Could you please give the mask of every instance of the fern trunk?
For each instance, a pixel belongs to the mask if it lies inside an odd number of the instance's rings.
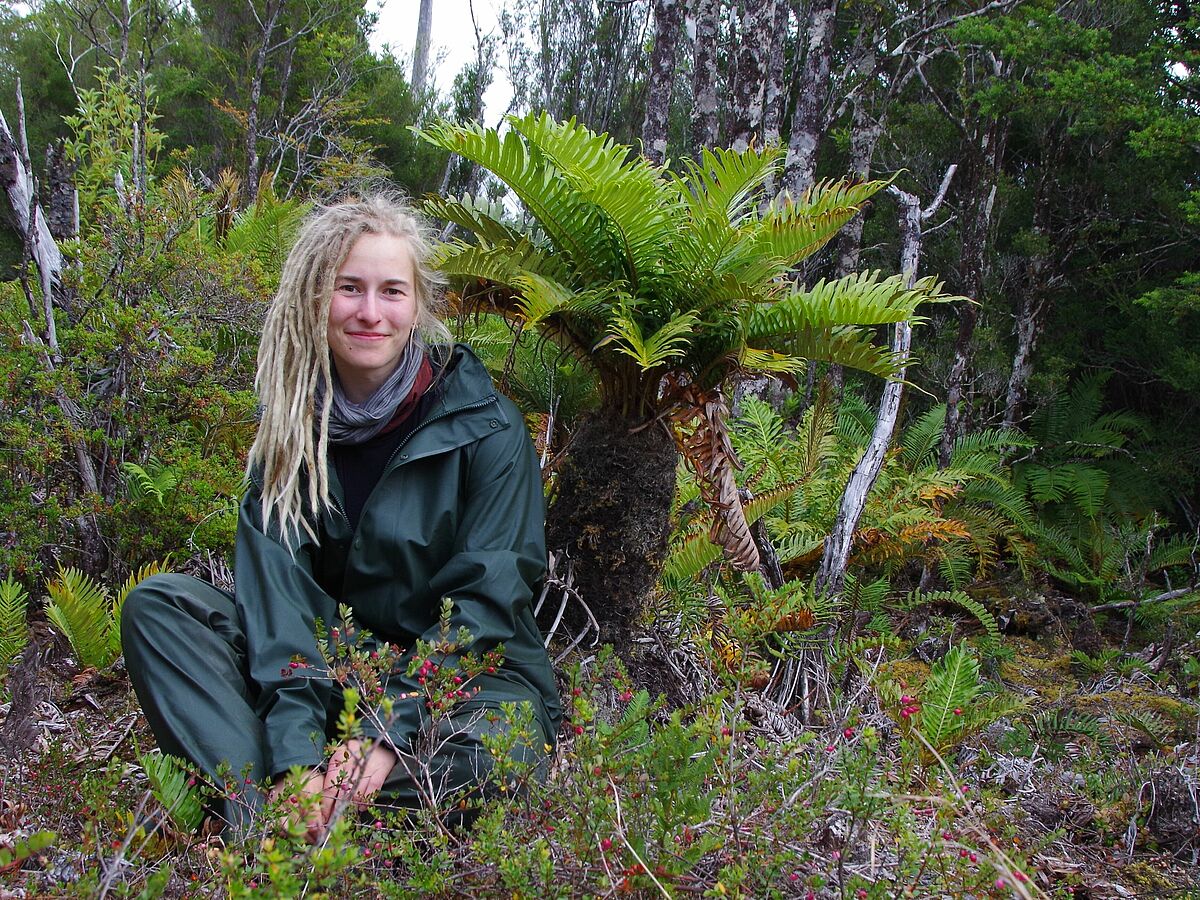
[[[611,408],[604,408],[589,416],[579,426],[558,472],[555,497],[547,516],[547,544],[552,551],[565,551],[573,566],[575,587],[598,621],[601,641],[611,643],[621,657],[630,662],[648,599],[664,565],[670,526],[670,508],[675,488],[677,453],[673,437],[658,423],[633,431],[639,423]],[[567,624],[577,633],[586,621],[578,608],[568,611]]]

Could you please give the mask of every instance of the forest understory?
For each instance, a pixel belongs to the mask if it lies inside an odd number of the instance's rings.
[[[412,58],[372,43],[378,17],[364,0],[37,0],[0,9],[0,897],[389,897],[1200,898],[1200,106],[1200,15],[1182,0],[620,0],[497,0],[457,25],[474,58],[439,92],[432,0],[423,0],[414,35],[384,35]],[[218,834],[206,811],[245,788],[237,773],[215,785],[157,750],[121,662],[120,605],[141,578],[170,569],[233,589],[232,550],[258,412],[253,380],[264,314],[299,226],[316,206],[384,187],[404,192],[430,224],[433,262],[448,282],[444,317],[522,412],[542,467],[551,563],[541,610],[566,714],[547,778],[513,757],[534,734],[528,709],[505,709],[481,815],[458,828],[474,796],[444,796],[430,780],[419,811],[345,811],[321,843],[309,844],[286,808],[266,810],[245,835]],[[366,659],[331,629],[318,667],[367,695],[418,657]],[[458,638],[426,646],[427,702],[443,716],[477,670],[435,665]],[[485,105],[490,85],[511,87],[507,116]]]

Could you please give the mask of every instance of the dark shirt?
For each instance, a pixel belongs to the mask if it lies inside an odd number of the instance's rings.
[[[439,393],[436,382],[402,420],[369,440],[357,445],[334,445],[330,452],[337,476],[343,490],[346,514],[353,531],[357,529],[363,507],[398,447],[427,416]]]

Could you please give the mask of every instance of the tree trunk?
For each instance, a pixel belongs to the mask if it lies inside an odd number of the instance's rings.
[[[1048,250],[1049,225],[1048,220],[1050,199],[1047,195],[1047,187],[1052,177],[1052,166],[1044,170],[1035,194],[1032,230],[1036,249],[1027,262],[1025,283],[1015,321],[1016,347],[1006,397],[1004,427],[1014,428],[1020,424],[1028,389],[1028,383],[1033,371],[1033,355],[1044,321],[1048,301],[1046,296],[1047,276],[1050,265]]]
[[[18,123],[20,141],[14,136],[0,111],[0,186],[5,190],[14,213],[16,229],[23,237],[39,273],[42,293],[42,310],[30,310],[45,329],[45,342],[54,356],[58,355],[58,343],[53,310],[54,303],[61,288],[61,278],[64,265],[63,256],[51,233],[47,218],[36,198],[33,174],[30,168],[24,138],[23,101],[18,95]]]
[[[575,587],[600,624],[600,641],[612,643],[618,654],[628,661],[635,655],[634,637],[642,628],[642,615],[665,560],[670,524],[669,511],[674,494],[677,453],[673,437],[657,423],[631,433],[632,422],[617,411],[604,408],[589,416],[579,425],[557,475],[556,497],[547,514],[547,544],[552,551],[564,551],[573,566]],[[581,610],[568,611],[568,625],[577,633],[586,621]]]
[[[784,186],[797,198],[811,186],[815,178],[816,158],[819,139],[824,130],[825,109],[829,86],[837,4],[837,0],[812,0],[807,23],[804,57],[796,83],[797,98],[794,110],[785,165]]]
[[[902,397],[906,367],[902,367],[894,380],[889,381],[884,388],[872,436],[844,491],[833,531],[826,541],[821,565],[817,578],[817,592],[836,595],[843,589],[853,537],[870,491],[879,475],[894,431]],[[927,208],[922,210],[917,196],[892,187],[891,191],[900,200],[900,222],[902,242],[901,266],[910,287],[915,283],[921,252],[923,222],[929,219],[941,204],[956,169],[953,165],[947,171],[937,195]],[[911,344],[911,324],[907,321],[896,323],[891,350],[900,358],[907,357]]]
[[[764,91],[771,33],[774,22],[775,0],[742,0],[742,32],[736,64],[736,86],[730,103],[728,132],[732,149],[743,153],[762,132]]]
[[[703,148],[711,148],[716,144],[718,135],[717,98],[717,82],[718,78],[716,49],[720,0],[693,0],[694,32],[694,80],[693,84],[694,104],[692,119],[692,142],[697,154]]]
[[[780,140],[780,130],[783,118],[786,96],[784,91],[786,62],[785,53],[790,15],[790,3],[786,0],[775,0],[774,19],[771,26],[769,53],[766,64],[763,98],[763,136],[765,144],[777,144]]]
[[[882,124],[866,112],[864,101],[854,102],[852,128],[850,140],[850,170],[858,178],[865,181],[870,177],[874,153],[882,131]],[[859,267],[864,220],[864,212],[858,212],[838,234],[836,276],[840,278],[857,271]]]
[[[1005,119],[983,121],[975,118],[967,148],[971,162],[971,173],[965,198],[959,279],[964,292],[973,302],[963,303],[959,309],[959,328],[947,385],[946,416],[939,456],[939,466],[943,468],[949,465],[954,445],[961,434],[968,375],[973,356],[973,334],[978,321],[987,278],[992,215],[997,189],[1000,162],[1008,125]]]
[[[649,66],[646,112],[642,130],[643,153],[650,161],[660,165],[665,161],[667,142],[667,127],[672,97],[678,36],[682,23],[682,0],[654,0],[655,38]]]
[[[272,49],[271,44],[276,26],[285,0],[274,0],[268,3],[266,22],[262,24],[261,41],[254,55],[254,69],[250,87],[247,115],[245,155],[246,159],[246,176],[243,185],[244,202],[247,207],[256,201],[259,185],[261,163],[258,148],[260,107],[267,59]]]
[[[414,44],[411,86],[413,96],[419,99],[426,90],[427,74],[431,43],[433,0],[421,0],[416,37]]]

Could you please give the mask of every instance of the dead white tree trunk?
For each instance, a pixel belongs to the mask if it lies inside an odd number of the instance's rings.
[[[54,316],[54,295],[61,285],[63,256],[49,229],[46,217],[36,197],[36,187],[30,165],[24,125],[24,104],[18,80],[17,91],[17,137],[13,135],[4,116],[0,112],[0,184],[5,190],[15,214],[15,223],[29,254],[38,270],[42,301],[40,310],[30,294],[31,318],[43,327],[43,335],[36,335],[29,321],[24,322],[25,341],[42,347],[42,362],[48,372],[54,372],[62,362]],[[81,484],[85,492],[99,495],[99,483],[95,465],[82,438],[77,436],[71,440]],[[53,391],[55,401],[73,426],[77,435],[85,433],[82,410],[59,385]],[[79,522],[86,549],[101,546],[94,518],[84,516]]]
[[[693,0],[691,33],[693,44],[693,82],[694,104],[692,118],[692,142],[697,153],[704,148],[712,148],[718,140],[718,113],[717,90],[718,74],[716,53],[720,0]]]
[[[884,388],[872,436],[843,493],[833,531],[826,541],[821,565],[817,578],[817,589],[819,593],[838,594],[843,589],[854,533],[862,514],[869,493],[880,473],[886,453],[891,443],[902,397],[906,367],[902,366],[895,376]],[[941,204],[957,167],[953,165],[947,170],[937,195],[927,208],[922,209],[918,197],[893,187],[888,189],[900,200],[902,241],[901,264],[910,286],[915,282],[921,248],[923,223],[933,215]],[[906,321],[896,323],[891,350],[899,360],[909,355],[911,341],[911,323]]]
[[[431,43],[433,0],[421,0],[416,37],[414,45],[411,86],[413,95],[418,98],[424,93],[426,86]]]
[[[682,10],[683,0],[654,0],[654,44],[650,59],[645,119],[642,128],[643,153],[649,160],[660,165],[665,161],[667,141],[667,126],[672,98],[678,39],[682,24]]]
[[[35,185],[24,136],[23,103],[18,82],[18,138],[14,136],[0,111],[0,184],[4,187],[15,216],[15,224],[29,250],[29,254],[38,269],[43,308],[31,311],[42,326],[45,343],[54,358],[59,357],[58,341],[53,310],[55,296],[60,287],[64,263],[62,254],[50,231],[47,219],[36,199]]]

